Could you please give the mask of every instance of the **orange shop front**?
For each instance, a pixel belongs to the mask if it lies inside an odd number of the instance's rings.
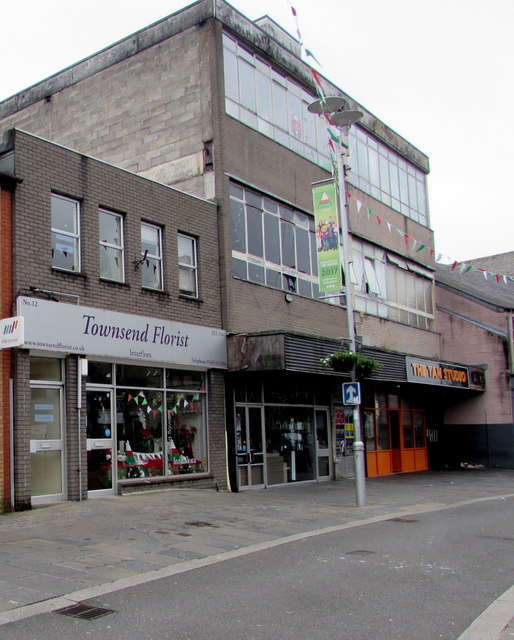
[[[428,435],[432,432],[432,426],[443,424],[442,408],[448,399],[448,392],[452,389],[470,389],[470,376],[468,368],[459,365],[410,357],[405,357],[405,377],[401,382],[377,385],[365,393],[363,407],[363,437],[365,445],[367,472],[368,477],[401,472],[414,472],[429,469]]]

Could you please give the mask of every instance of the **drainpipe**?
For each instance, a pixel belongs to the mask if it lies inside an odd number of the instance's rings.
[[[77,358],[77,421],[78,443],[78,454],[79,462],[78,466],[79,480],[79,501],[82,501],[82,457],[81,434],[81,420],[82,398],[82,377],[87,376],[88,370],[88,361],[84,358]]]

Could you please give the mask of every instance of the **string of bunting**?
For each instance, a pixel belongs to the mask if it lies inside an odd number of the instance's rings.
[[[462,275],[474,271],[480,271],[486,280],[493,280],[498,283],[509,284],[514,282],[514,277],[507,274],[497,273],[487,269],[450,258],[440,253],[436,253],[434,248],[417,240],[382,217],[367,206],[366,211],[369,220],[373,215],[379,225],[385,224],[391,233],[395,232],[402,236],[407,247],[415,250],[415,252],[429,251],[431,257],[437,263],[448,267],[453,271],[459,271]],[[309,60],[314,60],[318,66],[322,66],[309,49],[305,47],[300,29],[298,15],[296,10],[289,0],[288,1],[295,23],[299,44],[305,53],[310,71],[313,78],[318,98],[322,103],[326,103],[326,97],[324,93],[320,74],[312,66]],[[336,144],[341,142],[338,130],[329,113],[328,105],[327,110],[322,113],[327,123],[328,143],[330,151],[332,174],[338,184],[338,168]],[[357,200],[357,210],[360,214],[363,203]],[[351,194],[347,193],[348,198],[351,198]]]
[[[369,207],[365,207],[365,211],[369,221],[373,216],[379,226],[386,225],[390,233],[396,232],[403,238],[407,248],[411,248],[417,253],[424,251],[428,251],[432,259],[437,263],[443,266],[447,266],[453,271],[459,271],[462,275],[473,271],[481,272],[486,280],[493,280],[498,283],[509,284],[514,282],[514,277],[507,274],[497,273],[479,266],[456,260],[436,251],[434,248],[417,240],[390,222],[386,220]],[[357,199],[356,204],[357,213],[361,213],[364,207],[362,202]],[[352,194],[348,192],[346,197],[351,198]]]
[[[314,81],[317,96],[321,103],[326,104],[326,97],[323,89],[321,77],[317,71],[312,66],[311,59],[320,67],[322,66],[311,51],[305,47],[300,29],[298,15],[296,10],[289,0],[288,1],[295,23],[297,35],[300,46],[303,50],[307,59],[307,63]],[[333,177],[336,178],[336,185],[338,185],[338,168],[336,144],[340,144],[340,138],[338,130],[329,113],[328,105],[322,114],[326,122],[328,137],[328,144],[330,156],[332,173]]]

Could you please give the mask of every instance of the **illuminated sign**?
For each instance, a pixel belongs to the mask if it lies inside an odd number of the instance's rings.
[[[406,370],[408,382],[414,382],[426,384],[464,388],[470,388],[470,381],[468,368],[452,364],[414,358],[410,357],[406,357]]]

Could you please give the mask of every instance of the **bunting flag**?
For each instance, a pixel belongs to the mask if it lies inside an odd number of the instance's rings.
[[[383,216],[377,213],[371,207],[366,207],[366,213],[369,221],[374,216],[379,226],[385,223],[390,233],[395,231],[404,239],[406,246],[411,248],[417,253],[427,250],[431,260],[440,265],[446,265],[453,271],[459,270],[459,274],[466,274],[474,270],[482,272],[486,280],[493,280],[498,283],[502,283],[507,284],[514,283],[514,276],[506,274],[499,274],[487,269],[450,258],[440,253],[436,253],[434,248],[429,246],[425,243],[421,242],[383,218]],[[356,198],[356,209],[358,214],[362,212],[363,202]]]
[[[498,283],[502,282],[505,284],[514,283],[514,277],[506,274],[497,274],[492,271],[451,259],[438,253],[435,262],[439,264],[447,263],[454,272],[459,265],[460,273],[465,274],[477,269],[482,272],[486,280],[493,279]],[[417,254],[428,249],[431,261],[436,255],[435,249],[419,241],[403,231],[390,222],[385,220],[382,216],[375,213],[371,208],[367,207],[366,211],[369,221],[375,214],[378,225],[386,224],[390,234],[394,229],[402,236],[407,247],[411,247]],[[332,127],[337,128],[330,115],[328,108],[321,113],[327,122],[328,144],[331,162],[332,174],[337,183],[339,182],[339,167],[336,144],[342,144],[340,136],[333,131]],[[319,62],[310,50],[305,47],[303,41],[300,30],[299,18],[296,10],[288,0],[295,23],[299,42],[307,58],[313,60],[321,67]],[[321,75],[307,62],[315,84],[315,90],[321,103],[326,105],[326,96],[324,95]],[[356,200],[357,212],[360,213],[362,208],[362,202]],[[351,194],[347,194],[349,199]]]

